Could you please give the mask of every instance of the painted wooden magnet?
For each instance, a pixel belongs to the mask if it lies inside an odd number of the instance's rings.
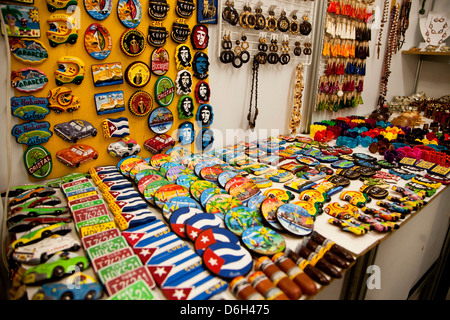
[[[93,19],[98,20],[100,21],[105,19],[109,16],[112,11],[113,5],[113,0],[104,0],[100,1],[94,0],[84,0],[84,5],[87,12]]]
[[[197,15],[197,19],[198,23],[209,24],[217,24],[218,2],[218,0],[209,0],[207,1],[198,1]]]
[[[137,155],[141,150],[141,148],[139,144],[133,139],[128,136],[127,136],[117,141],[110,144],[109,143],[107,150],[108,154],[114,157],[118,157],[125,158],[131,155]]]
[[[181,44],[177,46],[176,50],[175,57],[177,68],[177,70],[186,69],[191,67],[192,65],[192,58],[191,48],[186,44]]]
[[[161,106],[165,107],[169,106],[172,102],[174,98],[175,94],[175,86],[171,78],[170,78],[166,76],[162,76],[160,77],[159,77],[155,84],[155,99],[157,103]]]
[[[208,30],[207,26],[198,24],[193,27],[191,35],[191,41],[192,45],[195,50],[203,50],[207,48],[209,43],[209,37]]]
[[[148,123],[151,130],[156,133],[159,134],[165,133],[171,129],[173,122],[173,115],[171,111],[167,108],[165,107],[158,107],[152,111],[149,117]]]
[[[149,9],[148,11],[149,15],[152,19],[160,21],[160,20],[164,20],[167,16],[168,11],[170,10],[170,6],[167,2],[167,0],[150,0],[149,3]]]
[[[75,144],[78,140],[90,137],[95,137],[98,131],[92,124],[87,121],[79,119],[75,119],[67,122],[61,123],[54,125],[53,129],[56,135],[60,137],[64,140]]]
[[[128,119],[125,117],[120,117],[115,119],[111,118],[104,119],[101,124],[102,124],[103,136],[106,138],[118,137],[122,137],[126,136],[130,134],[129,127]]]
[[[90,146],[81,144],[77,144],[68,148],[57,151],[56,156],[57,159],[64,164],[70,167],[78,167],[82,164],[89,161],[97,159],[99,154],[95,149]]]
[[[87,52],[90,56],[98,60],[103,60],[107,58],[111,52],[112,48],[112,38],[110,33],[103,24],[95,23],[91,23],[86,30],[84,37],[84,45]]]
[[[193,63],[193,67],[194,75],[197,79],[204,80],[208,78],[209,74],[208,75],[209,69],[209,58],[207,54],[203,52],[199,51],[194,56]]]
[[[151,95],[145,91],[141,90],[140,90],[133,93],[129,100],[128,105],[130,112],[131,112],[135,115],[140,117],[145,116],[149,114],[153,107],[153,100]]]
[[[177,19],[172,25],[171,37],[174,42],[181,44],[186,42],[188,38],[191,33],[191,29],[190,29],[188,24],[187,24],[182,21],[183,19],[179,20]]]
[[[178,111],[179,119],[189,119],[193,117],[194,115],[194,107],[195,109],[193,98],[188,95],[184,95],[180,97],[178,104]]]
[[[212,108],[212,106],[208,104],[203,104],[199,106],[196,117],[197,122],[203,127],[208,127],[212,124],[214,116]]]
[[[14,38],[10,38],[9,43],[12,56],[19,61],[25,64],[37,65],[43,63],[48,57],[48,52],[45,46],[42,42],[35,40],[30,39]]]
[[[41,179],[46,178],[51,172],[53,167],[53,163],[51,153],[41,145],[35,145],[33,146],[29,146],[24,153],[23,157],[24,163],[26,169],[28,174],[36,178]]]
[[[186,145],[190,144],[194,141],[195,137],[195,131],[193,123],[187,121],[182,123],[181,123],[178,128],[177,137],[178,135],[178,142],[182,145]]]
[[[143,53],[146,47],[145,36],[140,30],[136,29],[126,29],[121,36],[120,41],[120,45],[122,52],[128,56],[135,57]]]
[[[169,32],[167,31],[166,27],[161,24],[161,22],[155,21],[151,22],[148,28],[148,33],[147,40],[149,44],[155,47],[163,47],[166,43],[169,36]]]
[[[119,19],[124,26],[128,28],[136,28],[140,24],[142,17],[142,6],[139,0],[119,0],[118,3],[117,10]]]
[[[2,3],[4,4],[0,4],[0,8],[2,12],[3,17],[6,31],[8,37],[34,38],[38,38],[41,36],[40,27],[40,22],[39,11],[37,7],[29,6],[16,5],[6,4]]]
[[[147,64],[141,61],[134,61],[126,68],[125,73],[125,79],[127,83],[133,87],[137,88],[141,88],[147,85],[150,80],[151,75],[150,68]]]
[[[48,78],[44,72],[36,68],[28,67],[27,68],[23,68],[16,71],[12,71],[11,76],[11,86],[17,90],[23,92],[33,92],[41,90],[45,87],[48,82]]]
[[[165,48],[156,48],[153,52],[151,56],[151,72],[158,76],[162,76],[167,73],[170,67],[169,54]]]
[[[67,43],[72,44],[76,44],[78,37],[78,29],[76,19],[74,16],[63,14],[53,14],[47,19],[47,23],[49,27],[49,29],[46,33],[49,43],[51,47],[55,47],[61,44]]]
[[[196,6],[193,0],[177,0],[175,11],[179,17],[186,19],[190,18],[195,10]]]
[[[119,84],[123,84],[123,77],[122,66],[120,62],[110,63],[95,64],[91,66],[92,76],[95,87],[100,87]]]
[[[24,144],[29,146],[41,144],[47,142],[53,134],[50,130],[50,123],[46,121],[40,122],[31,121],[26,123],[15,125],[12,130],[12,135],[16,138],[16,142],[20,144]]]
[[[96,108],[97,114],[99,115],[112,113],[124,111],[125,109],[124,95],[123,91],[119,90],[120,91],[114,91],[102,93],[95,94],[94,97]]]
[[[76,8],[78,4],[78,0],[46,0],[47,4],[47,8],[50,12],[54,12],[57,10],[62,10],[66,9],[67,12],[73,12]]]
[[[54,72],[55,77],[55,81],[58,86],[65,84],[72,83],[80,85],[84,79],[85,71],[85,64],[80,58],[72,56],[64,56],[57,60],[58,69]]]
[[[50,111],[48,107],[47,108],[48,102],[47,98],[42,98],[31,96],[23,96],[19,97],[15,97],[11,98],[11,111],[12,115],[26,121],[35,120],[42,120]]]
[[[81,105],[79,97],[72,95],[72,90],[66,87],[57,87],[50,90],[48,96],[47,95],[49,109],[53,111],[58,114],[64,112],[72,112],[79,109]]]
[[[208,82],[204,81],[199,81],[196,85],[194,92],[195,92],[196,101],[200,104],[204,104],[209,102],[211,93],[210,88]]]
[[[182,70],[177,73],[177,77],[175,83],[176,83],[177,93],[179,95],[187,95],[191,93],[192,91],[193,80],[192,79],[192,74],[187,70]]]

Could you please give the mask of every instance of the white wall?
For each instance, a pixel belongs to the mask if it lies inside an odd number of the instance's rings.
[[[210,67],[211,104],[214,108],[215,119],[212,127],[224,133],[228,129],[240,130],[248,133],[247,115],[250,101],[251,75],[251,62],[239,69],[219,63],[217,50],[219,38],[218,26],[210,25],[210,40],[209,53],[211,66]],[[266,65],[260,67],[259,80],[259,95],[258,99],[259,115],[256,124],[256,131],[266,129],[279,129],[280,133],[287,134],[290,115],[292,108],[293,90],[296,62],[285,66],[278,66]],[[367,74],[365,78],[363,97],[364,104],[354,109],[340,111],[336,113],[328,112],[314,112],[313,121],[355,114],[360,115],[367,115],[377,107],[379,85],[382,63],[382,53],[378,61],[375,52],[375,47],[378,31],[374,30],[372,34],[371,48],[371,55],[367,62]],[[411,95],[416,67],[417,57],[404,57],[400,52],[393,57],[392,66],[392,73],[389,80],[387,100],[390,101],[395,95]],[[433,97],[438,97],[449,93],[450,75],[449,64],[438,64],[425,62],[418,89],[427,92],[431,92]],[[6,139],[12,139],[11,135],[6,129],[6,112],[11,112],[5,108],[5,90],[9,90],[9,77],[5,74],[6,67],[5,63],[0,63],[0,146],[5,151]],[[406,43],[402,49],[406,50],[422,41],[418,23],[421,1],[413,1],[410,19],[410,25],[406,35]],[[23,168],[22,159],[23,149],[12,140],[12,185],[27,182],[27,176]],[[7,152],[0,152],[0,190],[7,186]],[[450,0],[434,0],[434,11],[450,8]],[[309,85],[311,78],[307,76],[312,67],[305,67],[305,85]],[[0,38],[0,53],[5,52],[4,38]],[[433,1],[427,1],[426,6],[427,12],[432,9]],[[387,37],[387,27],[383,33],[383,43]],[[374,3],[381,8],[382,0],[378,0]],[[303,103],[303,109],[311,107]],[[384,53],[384,46],[380,52]]]

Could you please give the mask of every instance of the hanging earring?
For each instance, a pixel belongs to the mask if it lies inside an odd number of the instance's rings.
[[[220,55],[219,60],[223,63],[230,63],[232,62],[234,58],[234,54],[232,50],[232,43],[230,39],[232,37],[228,34],[227,36],[226,32],[223,37],[222,44],[222,48],[223,50]]]
[[[281,16],[279,20],[278,21],[278,30],[280,30],[282,32],[286,32],[288,31],[290,27],[290,23],[287,17],[286,18],[286,13],[284,10],[281,12]]]
[[[239,15],[237,11],[234,7],[234,1],[226,1],[226,9],[225,7],[222,13],[222,18],[233,26],[236,25],[239,19]]]
[[[305,42],[304,46],[306,47],[303,49],[303,53],[306,55],[310,55],[312,54],[311,43],[307,42]]]
[[[269,64],[274,64],[278,63],[279,59],[279,57],[277,53],[278,50],[277,39],[273,38],[269,47],[270,52],[268,56],[268,60]]]
[[[289,30],[291,34],[296,35],[299,33],[300,29],[300,24],[298,20],[297,21],[297,16],[298,15],[294,14],[290,23],[290,27]]]
[[[282,53],[280,56],[279,60],[282,65],[285,65],[289,63],[290,61],[289,48],[289,44],[288,37],[286,40],[282,41],[281,51]]]
[[[298,41],[296,41],[294,45],[295,45],[294,50],[294,55],[297,56],[301,56],[302,52],[302,50],[300,46],[300,42]]]
[[[309,35],[310,34],[312,30],[312,26],[310,22],[307,20],[309,20],[307,15],[303,16],[303,21],[300,25],[300,33],[305,36]]]
[[[275,19],[275,15],[274,11],[270,11],[269,14],[269,16],[267,20],[267,24],[266,28],[270,31],[275,31],[277,28],[278,23],[276,17]]]
[[[257,8],[256,10],[255,8],[255,21],[256,23],[254,29],[257,30],[264,30],[266,27],[266,19],[262,13],[262,9],[261,8]]]
[[[250,53],[248,52],[249,44],[247,40],[247,36],[243,35],[242,34],[241,41],[241,58],[243,62],[243,63],[247,63],[250,59]]]
[[[236,45],[234,49],[234,57],[232,61],[232,63],[233,67],[238,68],[240,68],[243,64],[242,57],[241,59],[241,54],[242,50],[240,46],[240,40],[236,40]]]
[[[255,59],[260,64],[266,64],[267,60],[268,60],[268,56],[266,52],[268,51],[268,45],[267,45],[265,36],[260,35],[258,47],[259,52],[256,54]]]

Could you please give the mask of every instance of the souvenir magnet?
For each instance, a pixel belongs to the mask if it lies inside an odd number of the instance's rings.
[[[98,152],[93,148],[87,145],[76,144],[69,148],[61,150],[56,153],[56,158],[64,164],[71,167],[78,167],[82,164],[89,161],[94,160],[98,158]]]
[[[41,35],[40,31],[39,16],[38,7],[6,4],[0,4],[0,8],[2,12],[3,16],[3,22],[5,26],[6,32],[8,37],[35,38],[39,38]]]
[[[193,117],[194,115],[194,102],[192,97],[188,95],[184,95],[180,97],[178,105],[178,111],[179,119],[189,119]]]
[[[157,135],[154,137],[149,139],[144,142],[144,148],[149,151],[155,154],[162,152],[163,150],[171,147],[176,143],[175,140],[170,135],[166,134],[159,134],[161,135]]]
[[[184,174],[186,175],[181,175],[177,177],[176,182],[176,184],[183,186],[186,188],[190,189],[190,187],[195,181],[199,180],[199,176],[198,178],[195,174]]]
[[[48,121],[38,122],[32,121],[21,124],[15,125],[12,130],[12,135],[16,138],[16,142],[21,144],[25,144],[29,146],[41,144],[47,142],[53,134],[50,130],[50,125]]]
[[[195,50],[203,50],[207,48],[208,47],[209,39],[208,28],[204,25],[195,25],[192,30],[191,37],[191,41],[192,45]]]
[[[169,106],[172,102],[174,98],[175,94],[175,86],[171,78],[170,78],[166,76],[160,76],[156,82],[155,87],[155,99],[157,103],[161,106],[165,107]]]
[[[202,257],[205,265],[211,272],[223,278],[231,280],[237,276],[243,276],[250,272],[253,266],[253,262],[251,254],[242,246],[228,243],[216,243],[209,246],[204,252]]]
[[[251,177],[250,179],[254,181],[256,185],[259,189],[263,189],[271,187],[273,185],[273,181],[267,178],[263,177]]]
[[[373,198],[380,199],[386,198],[389,194],[389,191],[383,188],[376,186],[374,186],[364,185],[360,187],[360,191],[367,194],[371,197]]]
[[[82,60],[77,57],[71,56],[63,56],[57,60],[58,69],[54,71],[56,85],[60,86],[64,84],[72,83],[80,85],[84,79],[85,71],[85,64]]]
[[[330,195],[326,193],[313,189],[309,189],[304,191],[300,193],[299,198],[301,200],[309,201],[310,202],[318,206],[318,207],[322,207],[323,206],[325,202],[329,202],[331,199]]]
[[[134,61],[126,68],[125,73],[125,79],[129,85],[134,87],[139,88],[146,86],[150,80],[151,74],[149,66],[145,63],[141,61]]]
[[[190,29],[188,24],[182,22],[183,19],[180,20],[175,20],[172,25],[171,37],[174,42],[181,44],[186,42],[188,38],[191,33],[191,29]]]
[[[143,193],[145,199],[151,204],[155,204],[154,197],[155,192],[160,188],[163,186],[167,185],[172,184],[170,181],[166,180],[156,180],[158,181],[154,181],[145,186]]]
[[[358,191],[345,191],[340,194],[340,199],[348,202],[351,204],[356,206],[360,208],[361,207],[365,206],[365,204],[371,201],[371,198],[366,194],[362,192]]]
[[[36,40],[16,38],[9,38],[9,44],[12,56],[19,61],[25,64],[30,64],[35,65],[43,63],[48,57],[48,52],[45,46],[42,42]]]
[[[186,69],[192,67],[192,55],[191,50],[189,46],[185,44],[181,44],[176,47],[175,59],[176,61],[177,70]]]
[[[112,48],[112,38],[108,30],[102,25],[98,23],[94,23],[89,25],[85,32],[84,39],[84,45],[87,52],[90,56],[94,58],[99,60],[103,60],[107,58],[111,52]]]
[[[297,178],[297,179],[287,182],[283,185],[286,189],[299,193],[300,193],[305,190],[310,189],[314,184],[315,183],[307,179]]]
[[[237,207],[242,206],[242,201],[237,198],[227,194],[218,194],[210,198],[205,207],[206,212],[219,215],[219,217],[223,219],[224,214],[233,208]]]
[[[245,229],[256,226],[262,226],[263,224],[262,218],[258,212],[250,209],[246,207],[236,207],[227,212],[224,217],[224,221],[227,228],[235,234],[241,236]]]
[[[148,115],[152,109],[153,105],[153,100],[151,96],[151,95],[144,91],[140,90],[135,92],[131,95],[131,96],[128,103],[129,110],[135,115],[140,117]]]
[[[193,66],[194,76],[198,79],[200,80],[204,80],[208,78],[209,74],[208,73],[210,64],[208,55],[203,52],[199,51],[194,55],[193,62]]]
[[[271,197],[269,196],[261,202],[260,209],[260,211],[262,215],[265,220],[269,225],[271,227],[278,230],[283,230],[283,228],[280,224],[277,218],[277,211],[280,206],[286,203],[286,202],[277,197]]]
[[[173,198],[172,198],[165,202],[163,207],[162,210],[164,218],[165,218],[168,222],[173,212],[180,208],[185,207],[193,208],[202,209],[199,203],[197,202],[192,198],[188,196],[178,196]]]
[[[207,189],[210,188],[215,188],[218,186],[212,182],[203,180],[199,180],[192,183],[189,189],[190,191],[191,196],[198,201],[200,200],[201,193]]]
[[[213,147],[214,139],[214,131],[208,128],[204,129],[202,129],[197,136],[197,145],[199,149],[203,152],[208,150]]]
[[[169,54],[166,49],[162,48],[157,48],[152,52],[151,59],[151,70],[154,74],[158,76],[162,76],[168,72],[170,65],[169,58]]]
[[[170,10],[170,6],[167,2],[166,0],[150,0],[149,3],[149,8],[148,12],[151,18],[155,20],[164,20],[167,16],[168,11]]]
[[[118,112],[125,111],[125,104],[123,91],[110,91],[112,92],[99,93],[94,95],[94,98],[97,114],[100,115]]]
[[[286,244],[284,238],[274,230],[267,228],[263,226],[257,226],[246,229],[242,235],[242,240],[245,246],[250,250],[258,254],[266,255],[271,256],[277,253],[285,251]]]
[[[129,128],[128,119],[124,117],[121,117],[116,119],[108,118],[102,121],[103,136],[106,138],[119,137],[123,137],[130,134]]]
[[[150,128],[154,133],[159,134],[165,133],[171,129],[173,122],[173,115],[171,111],[167,108],[163,107],[159,107],[155,109],[154,109],[151,113],[148,120],[148,124]]]
[[[347,160],[338,160],[338,161],[331,163],[331,167],[335,169],[346,169],[351,168],[356,165],[351,161]]]
[[[198,2],[197,15],[197,20],[199,23],[210,24],[217,24],[218,2],[218,0],[212,0],[208,1],[202,1]]]
[[[161,209],[163,208],[165,202],[172,198],[173,198],[177,196],[188,196],[190,191],[186,188],[182,186],[173,183],[163,186],[156,191],[154,195],[154,201],[157,206]]]
[[[311,234],[314,228],[314,221],[309,213],[305,209],[300,206],[290,203],[292,204],[284,204],[280,206],[277,210],[277,218],[279,223],[287,230],[295,235],[304,236]]]
[[[188,239],[186,233],[186,229],[185,225],[188,220],[198,214],[205,212],[200,209],[188,207],[181,207],[173,212],[170,216],[169,221],[170,226],[174,233],[175,233],[179,236],[184,239]]]
[[[162,47],[166,44],[169,34],[165,27],[160,23],[156,22],[151,22],[149,27],[148,28],[148,33],[147,40],[149,44],[157,48]]]
[[[70,16],[65,14],[53,14],[47,19],[47,23],[49,27],[49,29],[46,33],[49,43],[51,47],[55,47],[61,44],[67,43],[72,44],[76,44],[78,37],[78,29],[76,20],[75,15]]]
[[[93,19],[101,21],[102,20],[106,19],[110,14],[112,10],[113,6],[113,0],[97,1],[88,0],[84,0],[84,5],[87,12]]]
[[[39,98],[32,96],[22,96],[20,97],[15,97],[11,98],[11,112],[13,116],[21,118],[23,120],[29,121],[32,120],[40,120],[44,119],[46,115],[50,112],[49,108],[47,106],[49,101],[45,98]]]
[[[204,104],[209,102],[211,93],[210,88],[208,83],[204,81],[200,81],[196,84],[195,91],[194,89],[196,101],[200,104]]]
[[[208,127],[212,124],[214,116],[212,108],[212,106],[208,104],[203,104],[198,107],[197,115],[196,113],[196,119],[199,124],[203,127]]]
[[[186,19],[190,18],[195,10],[196,6],[193,0],[177,0],[176,7],[176,13],[182,18]]]
[[[205,250],[211,245],[217,243],[229,243],[239,245],[239,238],[235,234],[228,230],[223,228],[211,228],[205,230],[201,232],[195,240],[194,246],[196,251],[199,256],[202,256]]]
[[[343,231],[350,232],[357,235],[363,235],[367,233],[368,231],[368,227],[367,229],[366,224],[354,221],[348,220],[342,220],[334,218],[330,218],[328,221],[329,223],[337,226],[341,228]]]
[[[118,17],[122,24],[127,28],[136,28],[140,24],[142,17],[142,6],[139,0],[119,0],[117,8]]]
[[[265,177],[273,181],[273,182],[282,183],[286,182],[294,178],[294,176],[290,171],[282,170],[276,170],[266,174]]]
[[[48,82],[48,78],[43,71],[35,68],[27,67],[28,68],[23,68],[16,71],[12,71],[11,76],[11,86],[17,90],[23,92],[34,92],[40,90],[44,88]]]
[[[183,165],[176,164],[178,165],[174,166],[171,167],[167,170],[165,175],[168,180],[171,181],[176,181],[176,180],[179,176],[189,174],[193,174],[193,172],[188,168]]]
[[[129,156],[133,154],[134,155],[138,154],[141,150],[141,148],[139,144],[133,139],[128,136],[127,136],[117,141],[112,143],[108,145],[107,149],[107,153],[112,156],[115,157],[120,157],[124,158]]]
[[[123,32],[120,38],[120,47],[123,53],[124,53],[128,56],[134,57],[138,56],[143,53],[146,47],[146,43],[144,34],[140,30],[136,29],[128,29]]]
[[[218,178],[220,174],[224,171],[220,166],[209,166],[201,169],[200,174],[200,175],[204,180],[213,182],[217,184],[218,184]]]
[[[48,150],[43,147],[39,145],[35,145],[28,147],[25,151],[23,156],[24,164],[28,174],[36,178],[40,179],[45,178],[51,173],[53,166],[52,156]]]
[[[95,64],[91,66],[92,75],[95,88],[96,87],[101,87],[110,85],[123,84],[123,78],[122,67],[120,61],[115,63],[109,63]]]
[[[216,228],[224,228],[225,226],[224,221],[217,216],[209,213],[199,213],[192,217],[187,220],[185,226],[185,231],[187,236],[191,241],[195,242],[196,239],[201,232],[207,229]]]
[[[254,181],[250,179],[241,177],[238,181],[237,181],[230,186],[228,190],[228,191],[230,195],[235,197],[240,200],[240,201],[245,202],[252,197],[259,193],[260,193],[260,189],[259,189]]]
[[[176,91],[178,95],[189,95],[192,91],[192,83],[193,85],[192,77],[191,73],[187,70],[183,70],[178,71],[177,75],[175,83],[176,83]]]
[[[97,129],[90,123],[84,120],[79,119],[75,119],[70,121],[54,125],[53,129],[56,134],[64,140],[75,144],[78,140],[90,137],[95,137],[97,134]]]

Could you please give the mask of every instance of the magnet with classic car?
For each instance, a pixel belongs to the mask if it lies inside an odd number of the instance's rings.
[[[116,142],[110,143],[107,149],[108,154],[114,157],[120,157],[124,158],[129,156],[138,154],[141,150],[141,148],[139,144],[133,139],[128,136],[123,138]]]
[[[82,164],[89,161],[97,159],[99,154],[95,149],[90,146],[82,144],[75,144],[68,148],[61,150],[57,151],[56,158],[64,164],[71,167],[78,167]]]
[[[87,121],[79,119],[75,119],[70,121],[54,125],[54,132],[60,137],[64,140],[75,144],[78,140],[89,137],[95,137],[98,131],[92,124]]]

